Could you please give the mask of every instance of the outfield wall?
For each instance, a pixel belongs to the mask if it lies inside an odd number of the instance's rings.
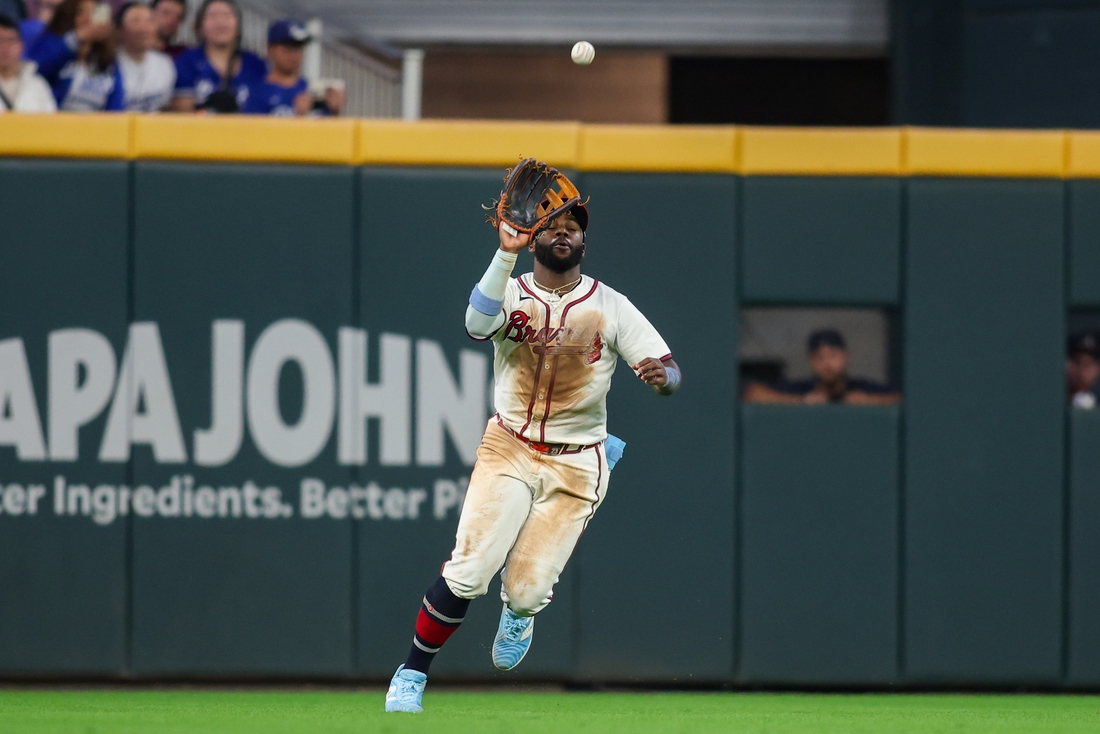
[[[585,271],[629,295],[665,336],[686,374],[675,399],[657,399],[622,368],[609,400],[609,429],[630,444],[605,502],[538,625],[538,642],[512,678],[671,683],[1097,686],[1100,682],[1100,479],[1100,418],[1064,409],[1063,351],[1068,309],[1100,307],[1100,145],[1092,133],[581,126],[564,124],[331,122],[112,116],[4,117],[0,117],[0,388],[0,676],[160,677],[386,678],[405,655],[419,598],[446,559],[480,430],[489,415],[490,351],[465,337],[461,321],[468,293],[495,244],[480,207],[498,192],[504,167],[522,155],[538,155],[573,171],[593,213]],[[737,310],[742,305],[859,306],[899,312],[905,403],[899,407],[740,406],[737,396]],[[454,679],[498,679],[487,654],[499,609],[495,587],[472,611],[432,671]]]

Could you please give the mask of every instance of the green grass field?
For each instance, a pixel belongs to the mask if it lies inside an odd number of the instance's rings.
[[[425,695],[426,714],[388,715],[382,712],[383,691],[85,690],[0,690],[0,731],[4,734],[129,734],[296,733],[435,732],[439,734],[543,732],[766,732],[770,734],[834,732],[898,733],[903,732],[1100,732],[1100,696],[691,693],[576,693],[442,690]]]

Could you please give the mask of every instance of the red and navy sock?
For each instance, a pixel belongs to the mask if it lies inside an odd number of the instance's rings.
[[[404,668],[422,672],[426,674],[436,654],[463,621],[470,600],[457,597],[451,591],[441,576],[428,590],[424,597],[417,621],[413,643]]]

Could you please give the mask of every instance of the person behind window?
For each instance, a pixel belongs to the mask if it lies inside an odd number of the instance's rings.
[[[34,62],[22,60],[22,55],[24,47],[18,25],[13,18],[0,14],[0,113],[13,112],[28,112],[51,113],[56,111],[56,104],[49,86],[37,72]]]
[[[124,89],[117,63],[109,5],[98,4],[92,0],[63,0],[58,6],[51,21],[26,52],[28,58],[37,63],[39,72],[50,85],[59,108],[64,111],[120,111],[125,109]]]
[[[157,29],[157,50],[166,54],[173,60],[187,50],[187,46],[173,42],[186,14],[186,5],[185,0],[153,0],[152,6],[153,16],[153,21]]]
[[[883,385],[864,379],[849,377],[848,372],[849,361],[845,340],[839,332],[833,329],[824,329],[810,334],[807,344],[809,364],[814,375],[812,379],[793,382],[781,381],[772,387],[752,382],[745,390],[744,398],[745,402],[808,404],[840,403],[859,405],[891,405],[900,402],[901,394]]]
[[[1073,335],[1068,340],[1066,364],[1068,402],[1074,407],[1081,409],[1092,409],[1096,408],[1100,383],[1100,336],[1095,332],[1086,332]]]
[[[194,29],[200,45],[184,52],[176,60],[177,77],[173,108],[179,111],[238,112],[247,99],[250,86],[262,82],[267,73],[265,62],[255,54],[241,50],[241,15],[238,6],[231,0],[204,0],[195,18]]]
[[[115,22],[121,46],[118,62],[124,85],[127,110],[138,112],[157,112],[167,107],[173,96],[176,75],[174,62],[166,55],[157,50],[157,32],[151,9],[143,3],[127,2],[120,7],[115,16]]]
[[[326,115],[340,115],[344,100],[342,91],[330,88],[325,91],[324,99],[315,101],[309,90],[309,83],[301,74],[305,46],[311,39],[304,25],[294,19],[282,19],[271,24],[268,31],[268,58],[270,69],[265,79],[251,87],[248,98],[242,109],[244,113],[283,116],[301,116],[309,114]]]

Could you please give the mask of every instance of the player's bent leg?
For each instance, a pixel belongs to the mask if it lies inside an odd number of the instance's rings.
[[[502,565],[530,510],[532,493],[516,467],[523,465],[506,454],[509,447],[488,432],[482,444],[460,516],[455,548],[440,577],[425,594],[418,617],[413,642],[405,664],[399,668],[393,679],[386,703],[386,711],[419,711],[428,671],[435,656],[461,623],[471,600],[485,593],[492,578]]]
[[[512,669],[524,658],[533,640],[533,617],[551,601],[553,590],[587,523],[606,494],[608,478],[605,462],[598,448],[583,455],[563,456],[545,462],[542,471],[541,490],[535,498],[530,513],[508,557],[502,576],[501,596],[505,603],[493,648],[493,662],[500,669]]]
[[[478,456],[461,510],[454,549],[442,572],[451,590],[459,597],[471,599],[485,594],[493,577],[503,565],[531,509],[532,497],[530,473],[526,470],[531,461],[525,453],[526,447],[507,434],[494,421],[488,427],[478,450]]]

